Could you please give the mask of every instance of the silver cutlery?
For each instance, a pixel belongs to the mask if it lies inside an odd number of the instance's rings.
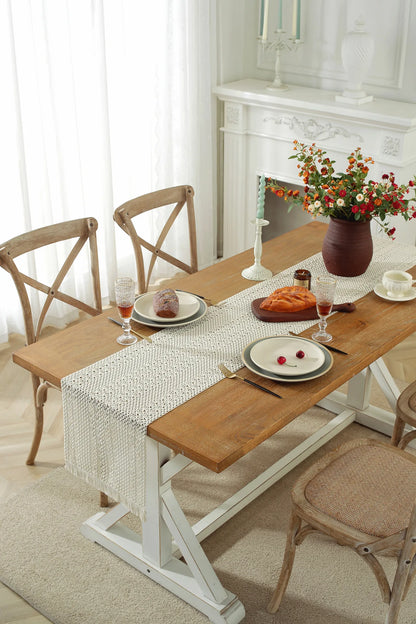
[[[233,373],[222,364],[218,364],[219,367],[224,376],[231,379],[233,378],[237,378],[259,389],[276,397],[281,398],[281,396],[266,388],[254,382],[235,373]]]
[[[179,289],[174,289],[178,292],[181,292],[195,296],[203,300],[208,304],[212,306],[221,306],[222,304],[222,302],[214,302],[210,299],[202,295]]]
[[[323,346],[329,350],[342,354],[346,355],[350,355],[348,353],[330,345],[326,343],[322,343],[322,345]],[[291,331],[288,332],[288,333],[293,336],[300,337],[295,332]],[[320,344],[321,344],[321,343],[317,343]]]
[[[150,337],[140,333],[131,328],[130,327],[130,331],[134,334],[150,343],[152,343],[152,341]],[[122,327],[123,326],[122,322],[110,317],[107,319],[118,325]]]

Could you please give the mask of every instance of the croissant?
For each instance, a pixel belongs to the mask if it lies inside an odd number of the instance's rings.
[[[287,286],[289,287],[278,288],[265,299],[261,304],[260,309],[278,312],[295,312],[307,309],[316,306],[316,298],[307,288],[299,286]]]

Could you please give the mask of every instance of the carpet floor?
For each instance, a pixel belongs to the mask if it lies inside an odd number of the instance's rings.
[[[97,512],[98,492],[60,468],[6,502],[0,510],[0,579],[55,624],[195,624],[208,622],[204,616],[99,546],[83,538],[79,529],[82,522]],[[277,579],[282,560],[290,510],[290,492],[294,481],[307,466],[328,450],[353,437],[384,437],[354,424],[290,473],[203,542],[204,549],[224,586],[239,597],[246,609],[245,622],[252,624],[382,624],[386,611],[371,571],[358,556],[323,537],[311,536],[298,548],[291,579],[279,612],[271,616],[265,610]],[[313,408],[285,429],[285,435],[276,435],[219,476],[193,464],[174,480],[174,489],[188,518],[194,522],[277,459],[286,448],[293,447],[309,433],[326,423],[329,416],[324,410]],[[414,586],[402,606],[400,624],[416,624],[416,592]],[[130,526],[138,528],[138,520],[130,514],[124,521]],[[389,561],[390,574],[394,570],[393,561]]]

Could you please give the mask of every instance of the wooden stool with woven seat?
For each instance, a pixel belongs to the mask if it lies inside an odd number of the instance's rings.
[[[325,456],[305,472],[295,485],[292,494],[292,515],[280,577],[268,608],[269,613],[274,613],[278,610],[290,577],[296,548],[306,536],[314,532],[322,533],[332,538],[341,545],[349,546],[366,561],[374,573],[380,589],[383,601],[389,605],[385,624],[397,623],[401,601],[405,598],[416,569],[416,457],[389,444],[369,439],[361,439],[347,443]],[[378,555],[397,557],[397,568],[391,588]]]

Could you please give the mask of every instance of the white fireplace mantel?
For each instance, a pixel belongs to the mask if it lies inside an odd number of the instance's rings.
[[[326,151],[331,158],[335,159],[340,170],[345,170],[347,156],[359,145],[365,156],[371,156],[375,161],[370,174],[373,179],[380,179],[383,172],[394,172],[399,182],[406,182],[416,174],[416,104],[378,99],[364,105],[346,105],[335,100],[336,93],[298,86],[290,86],[288,90],[280,92],[267,90],[267,82],[253,79],[247,79],[215,87],[214,92],[224,104],[224,125],[221,129],[224,134],[224,227],[223,256],[227,257],[253,246],[254,228],[250,221],[255,217],[258,187],[258,176],[262,174],[293,184],[300,184],[295,160],[288,159],[293,153],[293,139],[308,143],[315,142]],[[406,222],[398,218],[390,222],[397,227],[399,240],[416,244],[416,221]]]

